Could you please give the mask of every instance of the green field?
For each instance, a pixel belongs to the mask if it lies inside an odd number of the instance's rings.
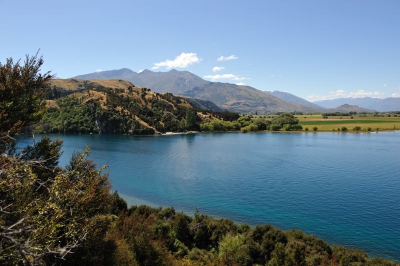
[[[355,132],[354,128],[358,127],[361,128],[357,131],[379,131],[400,130],[400,117],[391,115],[390,117],[386,116],[375,116],[371,115],[363,116],[356,115],[352,116],[345,116],[341,117],[335,116],[329,116],[326,118],[324,118],[320,115],[305,115],[303,116],[295,116],[299,119],[299,123],[303,128],[304,131],[307,127],[312,132],[314,127],[318,127],[318,131],[336,131],[342,127],[346,127],[349,132]]]

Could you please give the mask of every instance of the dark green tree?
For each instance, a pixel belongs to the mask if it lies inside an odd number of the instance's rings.
[[[275,131],[283,128],[287,131],[296,130],[300,130],[303,128],[299,125],[298,124],[299,120],[296,118],[295,118],[293,114],[289,113],[284,113],[272,119],[270,128]]]
[[[23,64],[19,59],[15,64],[12,58],[7,58],[5,64],[0,63],[0,152],[3,153],[8,148],[12,147],[15,142],[13,136],[24,126],[31,122],[39,121],[45,111],[44,106],[44,96],[47,91],[47,86],[53,75],[49,72],[43,74],[39,73],[43,64],[43,59],[37,55],[30,57],[28,54]]]
[[[32,57],[27,56],[25,64],[21,65],[19,61],[14,64],[12,59],[8,59],[5,65],[0,64],[0,247],[0,265],[43,265],[56,263],[57,258],[65,258],[94,235],[97,227],[103,228],[110,223],[109,208],[111,201],[109,192],[110,186],[107,175],[102,174],[103,167],[99,169],[92,161],[87,159],[89,151],[74,154],[66,169],[57,167],[62,141],[52,141],[46,137],[32,146],[27,147],[20,151],[15,148],[16,141],[13,137],[23,126],[39,120],[44,111],[44,105],[43,98],[46,84],[53,77],[49,72],[44,75],[39,73],[43,60],[36,55]]]
[[[196,115],[195,111],[191,108],[187,108],[186,112],[186,116],[185,118],[187,125],[187,129],[192,129],[196,122]]]

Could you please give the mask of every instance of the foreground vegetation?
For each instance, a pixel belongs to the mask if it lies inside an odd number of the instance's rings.
[[[111,193],[111,186],[107,176],[88,158],[89,150],[73,155],[68,165],[64,168],[57,166],[62,145],[62,140],[51,140],[47,137],[32,145],[21,149],[16,148],[15,134],[28,125],[40,121],[44,113],[44,104],[43,97],[48,93],[45,88],[52,77],[51,73],[40,74],[40,68],[43,63],[42,58],[26,56],[25,64],[15,63],[10,58],[5,65],[0,65],[0,265],[7,265],[396,265],[395,262],[377,258],[371,259],[362,251],[341,247],[331,246],[322,240],[298,230],[283,231],[270,225],[260,225],[253,228],[245,224],[239,225],[227,219],[216,219],[196,212],[193,217],[177,212],[172,208],[153,208],[146,206],[133,206],[129,208],[124,200],[119,197],[117,192]],[[297,119],[285,114],[270,124],[278,126],[285,121],[297,122]]]

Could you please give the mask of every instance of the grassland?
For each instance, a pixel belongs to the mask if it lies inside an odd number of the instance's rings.
[[[343,127],[347,128],[348,132],[353,132],[358,131],[362,132],[375,131],[383,131],[400,130],[400,115],[392,115],[388,116],[383,114],[379,116],[375,116],[371,114],[372,115],[362,115],[344,116],[340,117],[336,116],[329,116],[326,118],[324,118],[320,115],[313,115],[295,116],[299,119],[299,123],[303,128],[304,131],[307,127],[309,131],[313,131],[314,126],[318,128],[317,131],[338,131],[342,131]],[[354,129],[359,126],[359,131]]]

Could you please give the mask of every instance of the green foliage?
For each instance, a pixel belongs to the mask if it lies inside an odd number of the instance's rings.
[[[211,120],[213,121],[201,123],[200,125],[200,129],[203,131],[214,131],[219,132],[232,131],[236,131],[240,130],[241,126],[240,126],[239,122],[234,122],[219,120]]]
[[[4,66],[0,61],[0,152],[2,152],[8,147],[14,145],[13,137],[23,126],[39,120],[44,112],[44,101],[42,97],[46,92],[46,87],[48,83],[53,76],[48,72],[44,74],[40,74],[40,69],[43,63],[43,59],[37,55],[31,57],[27,55],[23,64],[18,60],[15,64],[12,58],[8,58]]]
[[[260,118],[253,119],[252,116],[244,115],[246,116],[241,116],[235,121],[216,120],[212,120],[208,122],[204,122],[200,124],[200,129],[203,131],[213,131],[217,132],[234,131],[250,132],[254,132],[262,130],[265,130],[269,128],[270,122],[264,119]]]
[[[0,261],[2,265],[38,265],[53,264],[57,262],[59,258],[64,258],[84,243],[90,243],[98,234],[99,229],[104,233],[111,222],[109,212],[110,200],[108,176],[102,174],[103,168],[98,169],[92,161],[87,159],[89,151],[74,154],[68,166],[64,169],[58,166],[62,141],[58,140],[52,141],[46,137],[32,146],[25,147],[21,152],[13,148],[15,140],[11,137],[23,126],[38,120],[43,113],[43,106],[44,87],[52,76],[48,73],[42,76],[39,72],[43,62],[41,58],[27,56],[23,67],[18,61],[15,65],[11,59],[7,59],[7,65],[0,65],[0,118],[1,122],[0,131],[1,152],[0,161]]]
[[[253,261],[251,257],[250,251],[248,246],[245,241],[245,237],[241,234],[235,235],[230,234],[226,234],[224,238],[220,241],[219,246],[219,257],[226,261],[230,261],[237,264],[242,265],[252,265]]]
[[[120,250],[124,250],[121,260],[131,261],[132,265],[195,265],[340,265],[397,265],[393,262],[382,260],[369,260],[364,252],[341,247],[331,247],[321,239],[298,230],[282,231],[270,225],[257,226],[252,228],[247,225],[238,225],[227,219],[216,219],[196,212],[193,218],[182,213],[177,213],[171,208],[164,209],[145,206],[132,206],[127,213],[120,215],[111,229],[107,233],[108,239],[112,239],[115,246],[114,250],[120,254]],[[114,265],[120,265],[115,262],[120,256],[112,255]]]
[[[272,119],[270,129],[274,131],[277,131],[281,129],[284,129],[285,131],[302,130],[302,126],[298,125],[299,119],[295,118],[293,114],[288,113],[284,113]]]
[[[247,126],[251,124],[251,117],[249,116],[242,116],[236,120],[240,123],[240,126],[243,127]]]
[[[271,121],[266,121],[265,119],[259,118],[258,119],[254,119],[253,122],[253,123],[257,125],[259,131],[266,130],[269,128],[270,122]]]
[[[55,255],[63,257],[85,240],[95,231],[102,216],[109,213],[110,196],[109,192],[110,186],[107,175],[101,175],[102,169],[97,170],[97,166],[87,159],[88,150],[81,154],[77,153],[73,156],[69,165],[64,169],[56,166],[60,153],[61,141],[52,142],[47,137],[33,146],[25,148],[22,152],[13,156],[2,157],[0,164],[2,169],[0,179],[1,208],[7,212],[0,212],[2,231],[0,231],[2,258],[8,260],[12,266],[17,260],[35,265],[48,261],[52,261]]]
[[[256,124],[252,123],[248,125],[241,128],[241,131],[244,132],[254,132],[258,131],[258,126]]]

